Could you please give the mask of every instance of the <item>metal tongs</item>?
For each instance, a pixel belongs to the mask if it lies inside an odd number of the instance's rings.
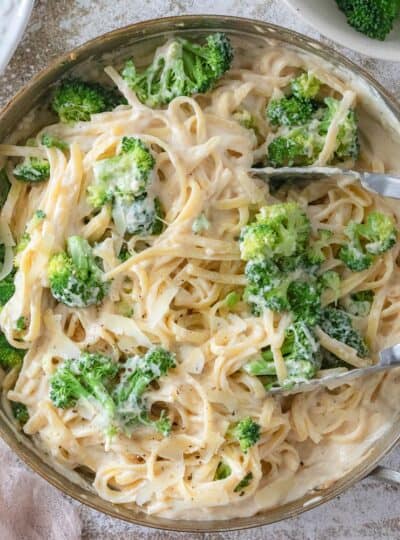
[[[302,392],[307,392],[322,387],[334,388],[340,385],[361,377],[383,371],[387,371],[400,366],[400,343],[391,347],[385,349],[379,353],[379,362],[374,365],[362,368],[356,368],[342,373],[329,375],[319,378],[297,383],[289,388],[283,387],[269,388],[268,393],[276,395],[287,395]]]
[[[362,186],[367,190],[388,197],[400,199],[400,176],[393,175],[389,173],[378,173],[362,172],[334,167],[321,167],[311,166],[309,167],[284,167],[275,169],[271,167],[261,168],[252,168],[250,171],[263,180],[277,180],[283,182],[299,180],[314,180],[324,178],[329,178],[337,175],[346,176],[353,179],[359,180]]]
[[[400,176],[382,173],[361,172],[333,167],[319,167],[312,166],[308,167],[259,168],[252,168],[251,172],[263,180],[277,180],[283,182],[301,180],[315,180],[323,178],[329,178],[337,175],[346,176],[359,181],[366,190],[388,197],[400,199]],[[384,350],[379,353],[379,363],[363,368],[357,368],[341,373],[337,373],[295,384],[289,388],[279,387],[269,389],[269,393],[276,395],[287,395],[295,393],[310,391],[323,386],[333,388],[363,376],[400,367],[400,343]]]

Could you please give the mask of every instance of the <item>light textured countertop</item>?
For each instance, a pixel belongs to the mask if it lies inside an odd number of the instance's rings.
[[[205,13],[227,14],[261,19],[285,26],[319,39],[319,35],[298,18],[281,0],[37,0],[32,17],[24,38],[3,78],[0,78],[0,106],[4,105],[20,87],[58,55],[102,33],[143,19],[182,14]],[[375,540],[400,538],[400,488],[366,479],[336,499],[299,517],[261,529],[232,533],[197,535],[186,534],[185,538],[211,540],[259,540],[267,538],[271,540]],[[183,539],[184,535],[136,527],[112,519],[74,502],[79,509],[83,523],[83,535],[84,539],[119,540],[147,539],[168,540]],[[342,50],[344,54],[368,70],[389,90],[400,100],[400,63],[396,64],[367,58],[347,50]],[[385,459],[384,463],[400,470],[400,448]],[[322,42],[330,42],[323,37]]]

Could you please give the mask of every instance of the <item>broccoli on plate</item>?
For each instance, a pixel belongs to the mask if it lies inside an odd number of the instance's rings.
[[[400,11],[400,0],[336,0],[339,9],[344,12],[347,19],[348,24],[360,32],[371,38],[383,41],[392,30],[395,21],[399,15]]]

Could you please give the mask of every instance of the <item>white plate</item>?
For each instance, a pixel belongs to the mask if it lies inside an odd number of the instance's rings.
[[[335,0],[286,0],[287,4],[292,8],[306,21],[322,34],[341,45],[365,54],[371,57],[394,61],[400,61],[400,20],[397,21],[394,29],[384,42],[371,39],[355,30],[347,24],[345,15],[338,8]]]
[[[0,0],[0,74],[4,71],[18,44],[21,39],[33,8],[34,0]]]

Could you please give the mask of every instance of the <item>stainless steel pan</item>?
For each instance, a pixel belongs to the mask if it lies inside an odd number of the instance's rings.
[[[86,72],[94,66],[111,62],[123,57],[128,50],[140,57],[152,50],[170,34],[200,35],[216,30],[222,30],[233,36],[241,37],[247,42],[258,42],[266,38],[275,40],[288,47],[314,54],[347,72],[361,77],[383,101],[396,118],[400,121],[400,107],[391,95],[363,70],[327,46],[289,30],[263,22],[235,17],[197,15],[167,18],[143,22],[108,33],[89,42],[58,59],[40,73],[22,90],[15,97],[0,114],[0,141],[15,130],[20,122],[34,106],[38,105],[50,86],[72,69]],[[307,495],[298,500],[248,518],[231,519],[226,521],[173,521],[145,515],[135,508],[118,507],[102,499],[94,493],[85,477],[78,483],[67,478],[51,464],[49,457],[37,451],[26,437],[15,433],[4,412],[0,410],[0,435],[27,465],[66,494],[97,510],[132,523],[167,530],[198,532],[224,531],[261,526],[296,515],[330,500],[369,474],[400,484],[400,474],[377,466],[380,461],[400,439],[400,418],[394,418],[392,426],[386,435],[377,441],[364,460],[338,481],[325,489]]]

